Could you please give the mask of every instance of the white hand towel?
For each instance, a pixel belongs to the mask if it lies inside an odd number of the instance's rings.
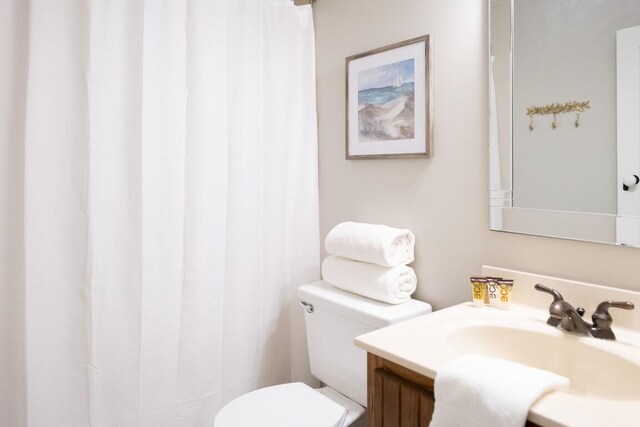
[[[391,268],[382,267],[377,265],[347,259],[334,255],[326,257],[322,265],[322,274],[325,281],[341,289],[367,297],[392,304],[399,304],[409,300],[417,285],[417,278],[412,268],[404,265]]]
[[[544,394],[553,390],[568,388],[569,380],[565,377],[546,371],[504,360],[473,355],[466,355],[453,360],[438,371],[435,380],[435,409],[430,427],[482,426],[493,427],[521,427],[525,425],[529,409],[537,399]]]
[[[334,227],[328,234],[325,240],[325,248],[329,254],[337,255],[354,260],[376,264],[385,267],[392,267],[409,264],[414,260],[415,237],[409,229],[399,229],[386,226],[351,222],[344,222]]]

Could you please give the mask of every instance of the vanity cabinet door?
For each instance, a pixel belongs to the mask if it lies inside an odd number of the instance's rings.
[[[377,368],[373,373],[375,395],[374,410],[370,420],[370,426],[381,427],[427,427],[431,421],[434,405],[433,394],[400,377],[381,368]]]
[[[368,421],[370,427],[427,427],[430,423],[434,407],[433,389],[428,385],[433,384],[431,380],[376,356],[369,354],[369,362]]]

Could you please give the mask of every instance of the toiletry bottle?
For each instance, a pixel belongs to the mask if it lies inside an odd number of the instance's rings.
[[[485,306],[486,284],[486,278],[482,277],[470,277],[472,296],[473,306]]]
[[[486,284],[487,288],[488,304],[493,307],[497,307],[499,304],[499,282],[503,278],[491,277],[487,277]]]
[[[511,304],[513,285],[515,281],[507,279],[503,279],[498,281],[498,299],[497,297],[498,302],[497,306],[502,309],[509,309]]]

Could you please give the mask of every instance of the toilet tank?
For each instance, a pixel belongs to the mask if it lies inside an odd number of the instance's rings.
[[[421,301],[413,300],[397,305],[392,305],[359,296],[336,288],[323,281],[301,286],[298,290],[298,297],[303,306],[310,307],[304,311],[311,373],[318,379],[335,390],[364,406],[367,405],[366,391],[367,365],[366,352],[354,345],[354,338],[365,333],[424,314],[430,313],[432,309],[430,305]]]

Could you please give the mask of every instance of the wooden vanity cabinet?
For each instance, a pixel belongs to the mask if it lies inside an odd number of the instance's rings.
[[[431,420],[435,405],[434,392],[434,380],[373,354],[368,353],[367,385],[368,389],[368,427],[428,427]],[[536,424],[527,421],[526,427],[541,427]]]

